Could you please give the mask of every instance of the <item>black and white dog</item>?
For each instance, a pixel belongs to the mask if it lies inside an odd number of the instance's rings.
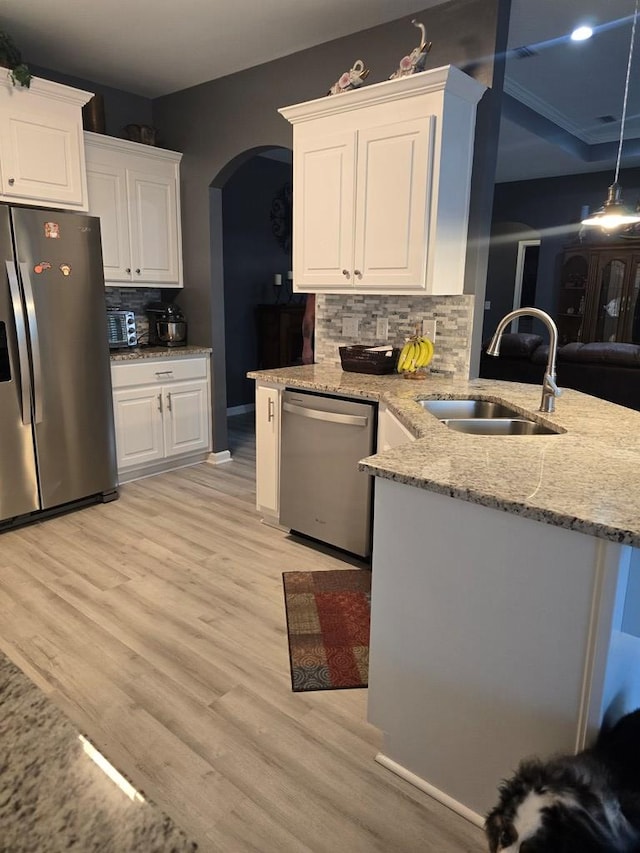
[[[528,760],[522,762],[515,775],[499,787],[499,804],[486,816],[485,829],[491,853],[640,853],[640,709],[625,716],[610,730],[601,733],[594,747],[576,755],[555,757],[548,761]]]

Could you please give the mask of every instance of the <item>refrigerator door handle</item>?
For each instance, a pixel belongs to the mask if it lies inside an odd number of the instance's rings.
[[[34,413],[34,424],[42,423],[43,418],[42,370],[38,331],[32,285],[30,278],[30,271],[28,263],[19,263],[24,293],[31,348],[33,371]]]
[[[5,261],[13,310],[18,348],[22,421],[24,425],[32,424],[31,405],[30,400],[31,388],[25,320],[20,296],[20,292],[16,268],[14,261]]]

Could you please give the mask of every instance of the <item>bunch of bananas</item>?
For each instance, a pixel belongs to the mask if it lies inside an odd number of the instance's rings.
[[[430,339],[423,336],[413,335],[405,344],[402,349],[398,359],[397,368],[398,373],[411,373],[420,368],[426,367],[431,361],[434,353],[434,346]]]

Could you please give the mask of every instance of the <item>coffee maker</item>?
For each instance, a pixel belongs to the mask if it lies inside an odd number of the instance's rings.
[[[187,324],[181,309],[173,303],[151,303],[147,308],[149,323],[149,346],[178,347],[187,345]]]

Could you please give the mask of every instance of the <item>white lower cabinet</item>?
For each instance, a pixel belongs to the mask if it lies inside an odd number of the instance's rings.
[[[209,369],[209,356],[183,358],[164,357],[112,364],[112,378],[118,473],[119,483],[165,470],[203,461],[211,450],[211,415]]]
[[[281,388],[258,382],[256,386],[256,404],[255,408],[256,426],[256,502],[257,508],[266,521],[277,522],[279,515],[279,481]]]
[[[416,440],[416,438],[410,430],[402,424],[399,420],[388,408],[385,403],[380,403],[378,411],[378,423],[377,452],[381,452]]]

